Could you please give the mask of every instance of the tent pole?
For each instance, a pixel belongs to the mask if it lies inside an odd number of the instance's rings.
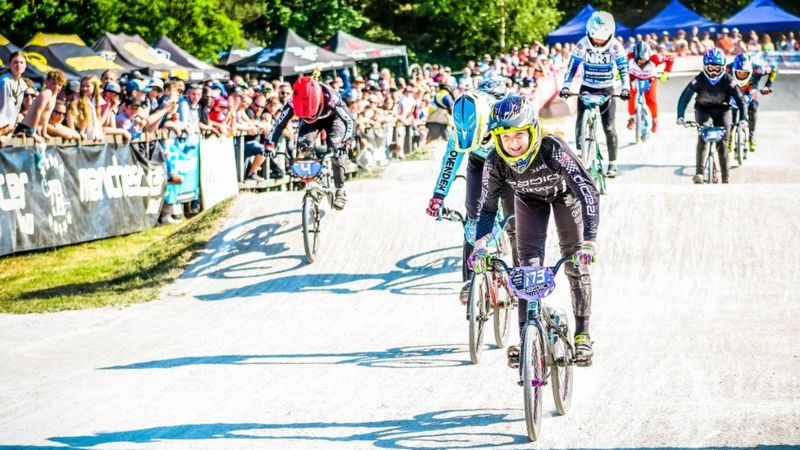
[[[404,56],[404,61],[406,77],[408,79],[410,76],[410,72],[407,54],[407,52]]]

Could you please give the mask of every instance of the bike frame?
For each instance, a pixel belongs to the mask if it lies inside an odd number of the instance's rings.
[[[716,158],[714,155],[714,144],[722,140],[727,131],[724,127],[704,126],[692,121],[685,122],[685,127],[690,128],[697,128],[698,135],[704,141],[705,149],[707,156],[705,163],[705,168],[706,184],[713,184],[713,175],[716,168]]]
[[[591,176],[598,185],[600,194],[607,194],[605,175],[602,169],[602,162],[603,158],[597,136],[597,124],[601,122],[600,111],[600,106],[613,97],[621,97],[616,94],[608,96],[585,92],[569,94],[572,96],[578,96],[580,101],[586,106],[586,110],[583,112],[584,116],[580,119],[582,123],[582,137],[585,142],[581,144],[581,160],[584,166],[589,172]]]
[[[646,92],[650,89],[651,81],[646,79],[636,79],[637,89],[636,129],[636,142],[644,141],[649,138],[651,127],[651,113],[647,105],[645,97]]]
[[[735,134],[733,143],[735,150],[738,164],[742,165],[743,159],[747,159],[749,136],[749,107],[753,98],[753,94],[743,94],[744,111],[739,111],[734,101],[731,105],[731,109],[733,114],[733,123],[737,125],[737,129]],[[747,125],[742,126],[738,126],[738,122],[747,121]]]

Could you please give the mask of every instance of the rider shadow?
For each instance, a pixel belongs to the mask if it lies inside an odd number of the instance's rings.
[[[241,443],[245,440],[252,440],[251,446],[257,442],[282,441],[304,441],[311,445],[319,445],[323,442],[363,445],[370,442],[374,447],[395,449],[440,448],[444,447],[458,449],[491,448],[528,445],[527,436],[479,430],[474,428],[501,427],[521,422],[522,418],[510,418],[512,411],[503,409],[469,409],[465,410],[442,410],[417,415],[412,418],[377,421],[347,422],[250,423],[214,423],[167,426],[112,432],[104,432],[93,435],[52,437],[47,440],[67,445],[71,448],[90,447],[109,444],[136,444],[167,443],[172,441],[172,445],[190,445],[190,441],[222,442],[221,439],[237,440]]]
[[[198,295],[198,300],[215,301],[244,296],[256,296],[268,293],[318,292],[340,294],[350,294],[368,291],[387,291],[394,294],[413,295],[449,295],[455,292],[455,286],[461,284],[460,280],[446,281],[433,280],[430,278],[461,271],[461,254],[455,255],[453,251],[462,247],[456,246],[432,250],[404,258],[395,264],[396,269],[381,273],[350,274],[342,273],[301,274],[285,276],[258,282],[248,286],[237,286],[221,292]],[[229,265],[217,272],[204,275],[213,277],[238,278],[241,271],[243,279],[253,277],[253,272],[247,266],[250,262]],[[301,261],[294,266],[278,272],[268,272],[261,275],[269,275],[293,270],[303,265]],[[282,256],[278,258],[296,258],[288,256]]]
[[[101,368],[100,370],[168,369],[201,365],[354,365],[373,368],[405,369],[443,368],[472,365],[462,357],[468,351],[464,345],[452,344],[441,344],[426,346],[411,346],[391,348],[383,351],[336,353],[280,354],[191,356],[150,361]]]
[[[683,165],[667,164],[619,164],[618,166],[620,170],[619,176],[624,176],[627,174],[636,170],[649,168],[660,169],[674,169],[673,174],[680,177],[690,177],[694,175],[691,171],[693,167]]]
[[[226,272],[231,269],[216,270],[217,265],[226,260],[233,257],[249,254],[259,255],[262,263],[289,251],[288,246],[283,242],[270,242],[281,236],[300,230],[300,225],[289,226],[289,221],[285,218],[300,212],[299,210],[287,210],[249,219],[214,235],[207,245],[204,251],[200,252],[200,257],[184,270],[181,278],[192,278],[200,276],[207,276]],[[246,263],[239,263],[253,266],[252,258]],[[297,266],[302,265],[302,261],[298,258]],[[288,257],[284,254],[281,258]]]

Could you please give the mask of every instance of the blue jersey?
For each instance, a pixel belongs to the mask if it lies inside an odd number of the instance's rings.
[[[571,55],[568,63],[563,85],[565,88],[570,86],[579,68],[583,65],[583,86],[599,89],[613,87],[615,78],[614,67],[619,71],[622,89],[629,89],[629,71],[627,54],[621,44],[614,37],[608,47],[603,50],[597,50],[589,41],[589,37],[583,37],[578,43]]]

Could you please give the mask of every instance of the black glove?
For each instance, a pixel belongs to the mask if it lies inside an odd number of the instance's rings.
[[[265,156],[269,158],[275,158],[276,154],[275,150],[275,146],[272,144],[265,144],[264,148],[265,152]]]
[[[621,99],[626,101],[630,99],[631,95],[630,96],[630,91],[627,89],[622,89],[620,93],[620,97]]]
[[[559,95],[563,98],[568,98],[571,94],[569,87],[565,87],[563,88],[562,88]]]
[[[340,147],[335,149],[333,153],[333,156],[337,158],[342,156],[347,155],[349,150],[347,146],[342,146]]]

